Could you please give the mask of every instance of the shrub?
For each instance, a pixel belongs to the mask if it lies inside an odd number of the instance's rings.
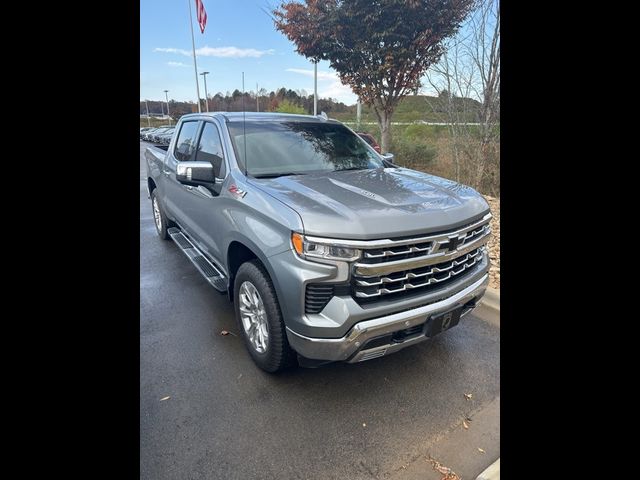
[[[432,164],[437,154],[437,150],[434,146],[422,141],[408,139],[403,137],[394,141],[392,151],[395,156],[395,160],[398,165],[421,170],[429,168]]]
[[[297,105],[286,99],[280,101],[278,107],[274,110],[277,112],[284,113],[303,114],[307,113],[303,107]]]

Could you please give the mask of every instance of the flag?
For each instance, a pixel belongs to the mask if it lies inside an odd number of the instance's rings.
[[[195,0],[197,12],[197,18],[201,31],[203,34],[206,26],[207,17],[207,14],[205,10],[204,5],[202,0]]]

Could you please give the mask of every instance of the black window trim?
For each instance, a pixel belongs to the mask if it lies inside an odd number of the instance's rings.
[[[197,146],[199,143],[199,139],[202,128],[202,121],[198,119],[193,120],[189,119],[181,122],[180,129],[176,135],[176,139],[172,153],[172,156],[177,163],[185,161],[192,161],[195,156],[195,152],[197,151]],[[183,126],[188,123],[197,123],[195,136],[198,140],[195,145],[196,145],[194,152],[190,158],[186,160],[179,160],[176,154],[176,150],[179,144],[180,136]]]

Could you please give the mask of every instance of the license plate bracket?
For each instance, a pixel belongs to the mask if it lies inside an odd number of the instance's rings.
[[[426,323],[425,333],[427,337],[432,337],[457,325],[460,319],[462,308],[461,306],[450,310],[430,317]]]

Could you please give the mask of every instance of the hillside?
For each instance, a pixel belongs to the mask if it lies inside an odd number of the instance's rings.
[[[438,122],[443,122],[447,120],[445,112],[447,100],[444,98],[422,95],[412,95],[402,99],[395,112],[393,118],[393,122],[413,122],[417,121]],[[475,122],[481,106],[478,101],[467,98],[454,98],[453,101],[454,110],[461,121]],[[348,112],[331,112],[330,116],[339,120],[349,122],[355,122],[356,118],[356,105],[348,106]],[[371,108],[362,105],[362,122],[377,122],[375,114]]]

